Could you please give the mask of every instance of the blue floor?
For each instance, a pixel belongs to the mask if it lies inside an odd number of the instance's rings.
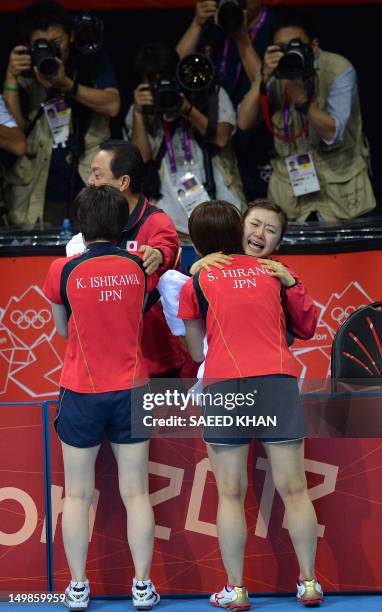
[[[345,596],[326,596],[325,600],[320,609],[335,612],[382,612],[382,595],[347,595]],[[305,609],[294,598],[284,597],[251,597],[252,610],[270,612],[286,612],[301,611]],[[155,610],[159,611],[180,612],[194,610],[198,612],[212,612],[213,609],[205,599],[194,599],[188,598],[186,599],[162,599],[161,603]],[[133,606],[129,600],[108,600],[93,600],[88,612],[133,612]],[[61,604],[21,604],[1,602],[0,608],[3,612],[20,608],[35,612],[43,607],[44,612],[56,612],[63,609]]]

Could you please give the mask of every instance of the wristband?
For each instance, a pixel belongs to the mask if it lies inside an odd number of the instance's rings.
[[[4,90],[8,91],[12,91],[17,92],[19,91],[19,87],[17,86],[11,86],[4,84],[3,87]]]

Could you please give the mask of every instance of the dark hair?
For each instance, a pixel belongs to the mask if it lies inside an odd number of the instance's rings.
[[[195,247],[202,256],[215,252],[222,251],[228,254],[243,253],[242,240],[242,224],[239,212],[233,205],[225,201],[219,200],[212,200],[198,205],[192,212],[188,223],[189,233],[192,241]]]
[[[57,2],[49,0],[38,0],[26,7],[19,15],[19,32],[23,41],[29,41],[31,34],[36,30],[41,30],[45,31],[52,26],[62,26],[66,33],[70,34],[73,26],[73,22],[71,16],[62,5]]]
[[[297,27],[303,30],[309,38],[310,41],[317,37],[317,32],[312,22],[302,11],[290,9],[285,9],[279,11],[274,17],[270,29],[270,40],[272,41],[279,30],[290,27]]]
[[[88,242],[98,240],[106,240],[117,243],[126,224],[129,216],[129,211],[126,199],[122,193],[110,185],[103,185],[98,187],[90,186],[83,188],[74,201],[74,206],[77,210],[77,216],[84,239]]]
[[[175,49],[169,45],[159,42],[145,43],[138,51],[135,61],[135,69],[140,78],[147,77],[149,81],[155,80],[159,75],[164,78],[171,78],[175,75],[176,69],[179,59],[179,57]]]
[[[287,230],[288,224],[288,220],[286,214],[281,207],[276,204],[271,202],[265,198],[258,198],[248,204],[247,210],[243,213],[242,218],[243,224],[247,217],[250,212],[255,208],[259,208],[267,210],[274,212],[280,216],[281,224],[281,239]]]
[[[135,145],[126,141],[114,139],[110,139],[100,144],[100,150],[105,151],[110,151],[113,155],[110,164],[110,169],[114,178],[119,178],[124,175],[130,176],[130,189],[132,193],[136,194],[141,192],[145,173],[145,166],[142,155],[139,148]]]

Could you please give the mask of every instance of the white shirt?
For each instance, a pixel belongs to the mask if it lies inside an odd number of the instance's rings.
[[[0,94],[0,125],[2,125],[6,127],[12,128],[17,126],[16,122],[13,117],[9,112],[5,104],[2,96]]]

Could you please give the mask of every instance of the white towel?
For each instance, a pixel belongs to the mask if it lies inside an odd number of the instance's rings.
[[[84,243],[82,233],[77,233],[79,234],[74,235],[68,243],[67,242],[66,249],[66,253],[67,257],[73,256],[76,255],[83,253],[86,249],[86,245]]]
[[[176,336],[185,336],[185,327],[183,321],[177,317],[180,293],[183,286],[189,277],[175,270],[169,270],[161,276],[157,287],[161,296],[164,314],[171,331]]]

